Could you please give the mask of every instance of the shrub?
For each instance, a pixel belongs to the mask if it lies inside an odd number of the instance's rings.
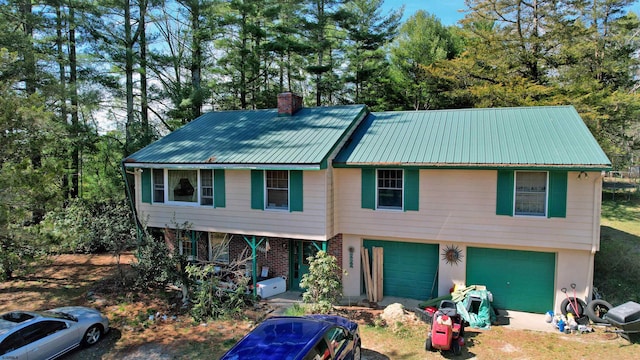
[[[110,251],[117,255],[121,252],[132,248],[135,244],[136,239],[135,232],[135,227],[131,220],[132,219],[130,207],[123,201],[90,201],[82,199],[71,199],[65,207],[48,212],[44,221],[40,224],[42,235],[47,238],[52,247],[59,252],[73,252],[90,253],[106,251]]]
[[[178,265],[177,261],[178,259],[172,256],[171,252],[163,240],[154,239],[151,235],[145,234],[143,243],[138,248],[137,255],[137,262],[132,264],[132,268],[136,271],[136,286],[143,288],[163,288],[170,283],[178,281],[178,275],[176,271]]]
[[[301,288],[306,289],[303,295],[303,302],[312,304],[310,307],[312,312],[323,313],[328,313],[331,309],[333,304],[337,304],[342,297],[342,272],[335,257],[328,254],[324,251],[319,251],[316,255],[308,258],[310,265],[309,272],[303,275],[300,284]]]

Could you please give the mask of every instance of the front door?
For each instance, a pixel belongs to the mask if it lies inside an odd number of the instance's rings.
[[[290,273],[292,274],[291,279],[291,289],[295,291],[303,291],[300,287],[300,282],[303,275],[309,272],[309,262],[308,258],[317,254],[318,249],[313,242],[307,241],[296,240],[292,241],[291,254],[291,269]]]

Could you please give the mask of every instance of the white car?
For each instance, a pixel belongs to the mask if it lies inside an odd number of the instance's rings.
[[[54,359],[80,346],[89,346],[98,342],[109,330],[109,319],[95,309],[84,307],[75,306],[58,308],[45,311],[12,311],[0,315],[0,360],[27,360]]]

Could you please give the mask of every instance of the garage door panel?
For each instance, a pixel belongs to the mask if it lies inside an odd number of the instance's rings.
[[[368,249],[370,257],[372,256],[371,247],[381,247],[384,249],[383,290],[385,296],[393,296],[410,298],[424,300],[430,298],[430,295],[438,265],[438,246],[433,244],[424,244],[399,242],[376,240],[364,240],[364,247]]]
[[[468,247],[467,252],[467,285],[486,285],[493,295],[495,307],[513,310],[542,313],[553,309],[553,305],[555,270],[555,253]]]

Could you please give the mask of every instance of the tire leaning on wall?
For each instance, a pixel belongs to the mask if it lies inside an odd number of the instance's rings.
[[[585,302],[578,298],[570,297],[563,300],[561,304],[561,313],[566,316],[568,313],[572,313],[577,318],[582,317],[585,313],[587,306]],[[575,311],[573,307],[576,306],[578,307]],[[576,310],[578,312],[576,315]]]
[[[604,315],[613,307],[611,304],[604,300],[600,299],[596,299],[588,303],[586,307],[586,314],[592,322],[597,323],[607,323],[607,321],[603,319]]]

